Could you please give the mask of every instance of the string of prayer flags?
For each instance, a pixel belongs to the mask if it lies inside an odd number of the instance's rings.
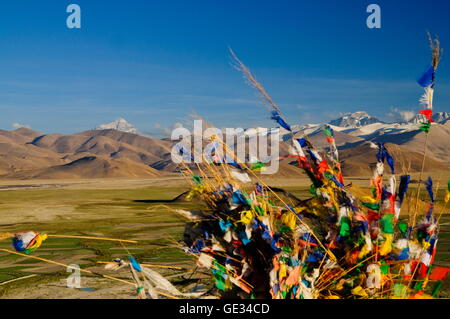
[[[441,57],[442,51],[440,45],[439,40],[433,39],[429,35],[430,44],[432,51],[432,59],[431,64],[417,81],[420,86],[424,88],[424,93],[420,99],[420,103],[424,109],[419,111],[419,114],[423,115],[425,121],[420,124],[420,130],[428,134],[430,130],[431,126],[433,113],[433,99],[435,84],[435,74]]]

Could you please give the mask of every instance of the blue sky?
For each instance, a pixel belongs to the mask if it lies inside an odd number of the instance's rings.
[[[430,61],[426,30],[439,35],[444,49],[450,48],[450,1],[420,1],[412,0],[381,1],[331,0],[314,1],[254,0],[202,0],[158,1],[43,0],[38,1],[10,1],[1,5],[0,17],[0,129],[12,129],[13,123],[21,123],[46,133],[75,133],[123,117],[143,132],[159,133],[161,127],[170,127],[177,122],[184,122],[195,112],[219,127],[271,126],[267,111],[260,104],[256,92],[244,82],[241,75],[231,67],[227,48],[231,47],[264,85],[291,123],[325,122],[345,112],[363,110],[388,121],[392,109],[419,110],[418,100],[422,90],[415,82]],[[445,53],[438,71],[434,111],[450,111],[450,57]],[[83,26],[78,30],[66,28],[66,7],[71,3],[80,4]],[[381,5],[382,29],[368,29],[366,25],[366,8],[371,2]]]

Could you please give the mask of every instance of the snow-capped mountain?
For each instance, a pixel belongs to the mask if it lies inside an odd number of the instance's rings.
[[[433,115],[433,120],[438,123],[443,123],[450,119],[450,112],[438,112],[434,114]]]
[[[408,122],[402,122],[386,123],[381,121],[365,112],[355,112],[346,114],[337,119],[330,121],[328,125],[336,132],[339,132],[340,140],[356,138],[366,141],[379,141],[388,140],[392,142],[398,139],[408,139],[414,136],[413,132],[420,132],[419,127],[422,122],[421,117],[423,115],[418,115]],[[295,134],[312,136],[317,135],[322,132],[323,124],[306,124],[301,126],[296,126],[296,130],[293,130]],[[446,112],[438,112],[433,115],[433,126],[445,125],[450,120],[450,113]],[[290,132],[280,129],[281,140],[285,140],[290,138]]]
[[[340,127],[358,128],[369,124],[378,123],[383,123],[383,122],[365,112],[361,111],[358,112],[350,113],[345,114],[341,117],[337,119],[330,121],[329,124]]]
[[[106,130],[111,129],[129,133],[138,134],[138,132],[136,128],[131,124],[126,121],[126,120],[122,118],[119,118],[113,122],[105,124],[98,125],[95,129],[98,130]]]
[[[450,113],[448,112],[436,112],[438,113],[434,113],[432,117],[434,122],[439,123],[443,123],[450,119]],[[425,117],[421,114],[417,114],[414,118],[409,121],[411,123],[421,123],[425,121]]]

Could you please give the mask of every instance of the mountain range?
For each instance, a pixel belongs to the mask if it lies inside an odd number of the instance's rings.
[[[354,128],[363,126],[375,123],[383,123],[383,122],[365,112],[361,111],[358,112],[350,113],[345,114],[339,118],[331,121],[328,123],[331,125],[341,127],[354,127]]]
[[[12,131],[0,130],[0,179],[55,179],[119,177],[146,178],[176,174],[178,168],[171,160],[171,148],[177,142],[164,139],[158,139],[140,135],[136,128],[122,118],[114,122],[97,126],[96,129],[74,134],[45,134],[23,127]],[[328,123],[334,132],[345,176],[368,175],[375,160],[375,151],[370,147],[368,142],[384,142],[396,160],[398,173],[420,171],[423,155],[423,147],[426,135],[418,129],[417,119],[402,123],[385,123],[364,112],[354,112],[343,116]],[[437,113],[428,137],[427,150],[426,171],[447,171],[450,167],[450,128],[449,113]],[[295,125],[294,136],[307,135],[314,145],[320,148],[328,147],[320,124]],[[298,174],[295,161],[289,158],[281,161],[278,175],[288,177]],[[288,155],[288,143],[280,143],[280,157]],[[279,127],[282,140],[286,141],[294,135]],[[258,128],[250,128],[245,131],[249,134],[262,134]]]
[[[129,133],[138,134],[138,130],[131,124],[126,121],[126,120],[122,118],[119,118],[114,121],[110,123],[98,125],[95,129],[98,130],[104,130],[111,129]]]

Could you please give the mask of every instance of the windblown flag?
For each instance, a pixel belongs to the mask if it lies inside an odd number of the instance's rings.
[[[292,142],[294,147],[290,152],[291,156],[292,155],[298,156],[305,157],[305,155],[302,148],[301,144],[295,139],[293,139]]]
[[[339,156],[337,148],[335,142],[333,129],[328,125],[323,126],[323,131],[326,136],[327,142],[329,143],[330,147],[330,151],[331,159],[333,162],[335,166],[339,163]],[[340,174],[340,168],[338,164],[338,168]]]
[[[196,175],[193,175],[192,177],[192,181],[197,185],[203,185],[203,182],[200,176]]]
[[[430,199],[431,202],[435,202],[435,200],[433,192],[433,184],[432,179],[430,176],[427,181],[424,182],[426,188],[429,195]]]
[[[421,77],[417,81],[419,85],[425,88],[432,85],[434,83],[435,71],[434,67],[431,64]]]
[[[420,110],[419,113],[425,116],[430,123],[434,122],[433,121],[432,116],[432,110],[430,109],[426,109],[424,110]]]
[[[230,173],[232,176],[234,178],[238,180],[243,183],[247,183],[252,181],[251,180],[247,173],[243,170],[230,169]]]
[[[402,175],[400,178],[400,184],[397,196],[399,197],[400,201],[401,204],[407,191],[410,181],[410,175]]]
[[[293,131],[292,130],[289,124],[283,119],[278,111],[274,110],[273,110],[271,114],[271,119],[276,121],[278,124],[284,128],[289,131]]]
[[[137,272],[142,272],[142,268],[140,264],[138,263],[134,257],[130,255],[129,257],[128,255],[128,257],[130,261],[130,263],[134,270],[139,271]]]
[[[377,161],[378,163],[382,163],[386,160],[391,169],[391,173],[394,174],[395,174],[394,160],[390,154],[389,153],[384,144],[385,143],[376,143],[376,148],[378,148],[378,152],[376,156],[377,156]]]
[[[429,276],[429,280],[431,280],[435,281],[435,283],[432,289],[432,291],[431,295],[434,297],[438,297],[439,293],[439,289],[440,290],[447,275],[450,271],[450,268],[445,267],[441,267],[435,266],[437,267],[433,267]]]
[[[242,169],[241,165],[240,165],[233,159],[229,156],[227,155],[225,155],[224,160],[225,163],[230,165],[231,166],[236,167],[234,168]]]
[[[259,161],[255,163],[251,166],[250,170],[251,169],[253,171],[259,172],[264,170],[266,166],[265,163]]]
[[[306,139],[304,138],[301,138],[297,139],[297,140],[301,147],[306,147],[308,144]]]
[[[323,128],[323,130],[324,134],[328,137],[333,137],[334,134],[332,133],[334,133],[332,129],[329,125],[325,125]]]
[[[429,131],[431,127],[431,123],[422,123],[420,127],[420,130],[426,133],[429,133]]]

